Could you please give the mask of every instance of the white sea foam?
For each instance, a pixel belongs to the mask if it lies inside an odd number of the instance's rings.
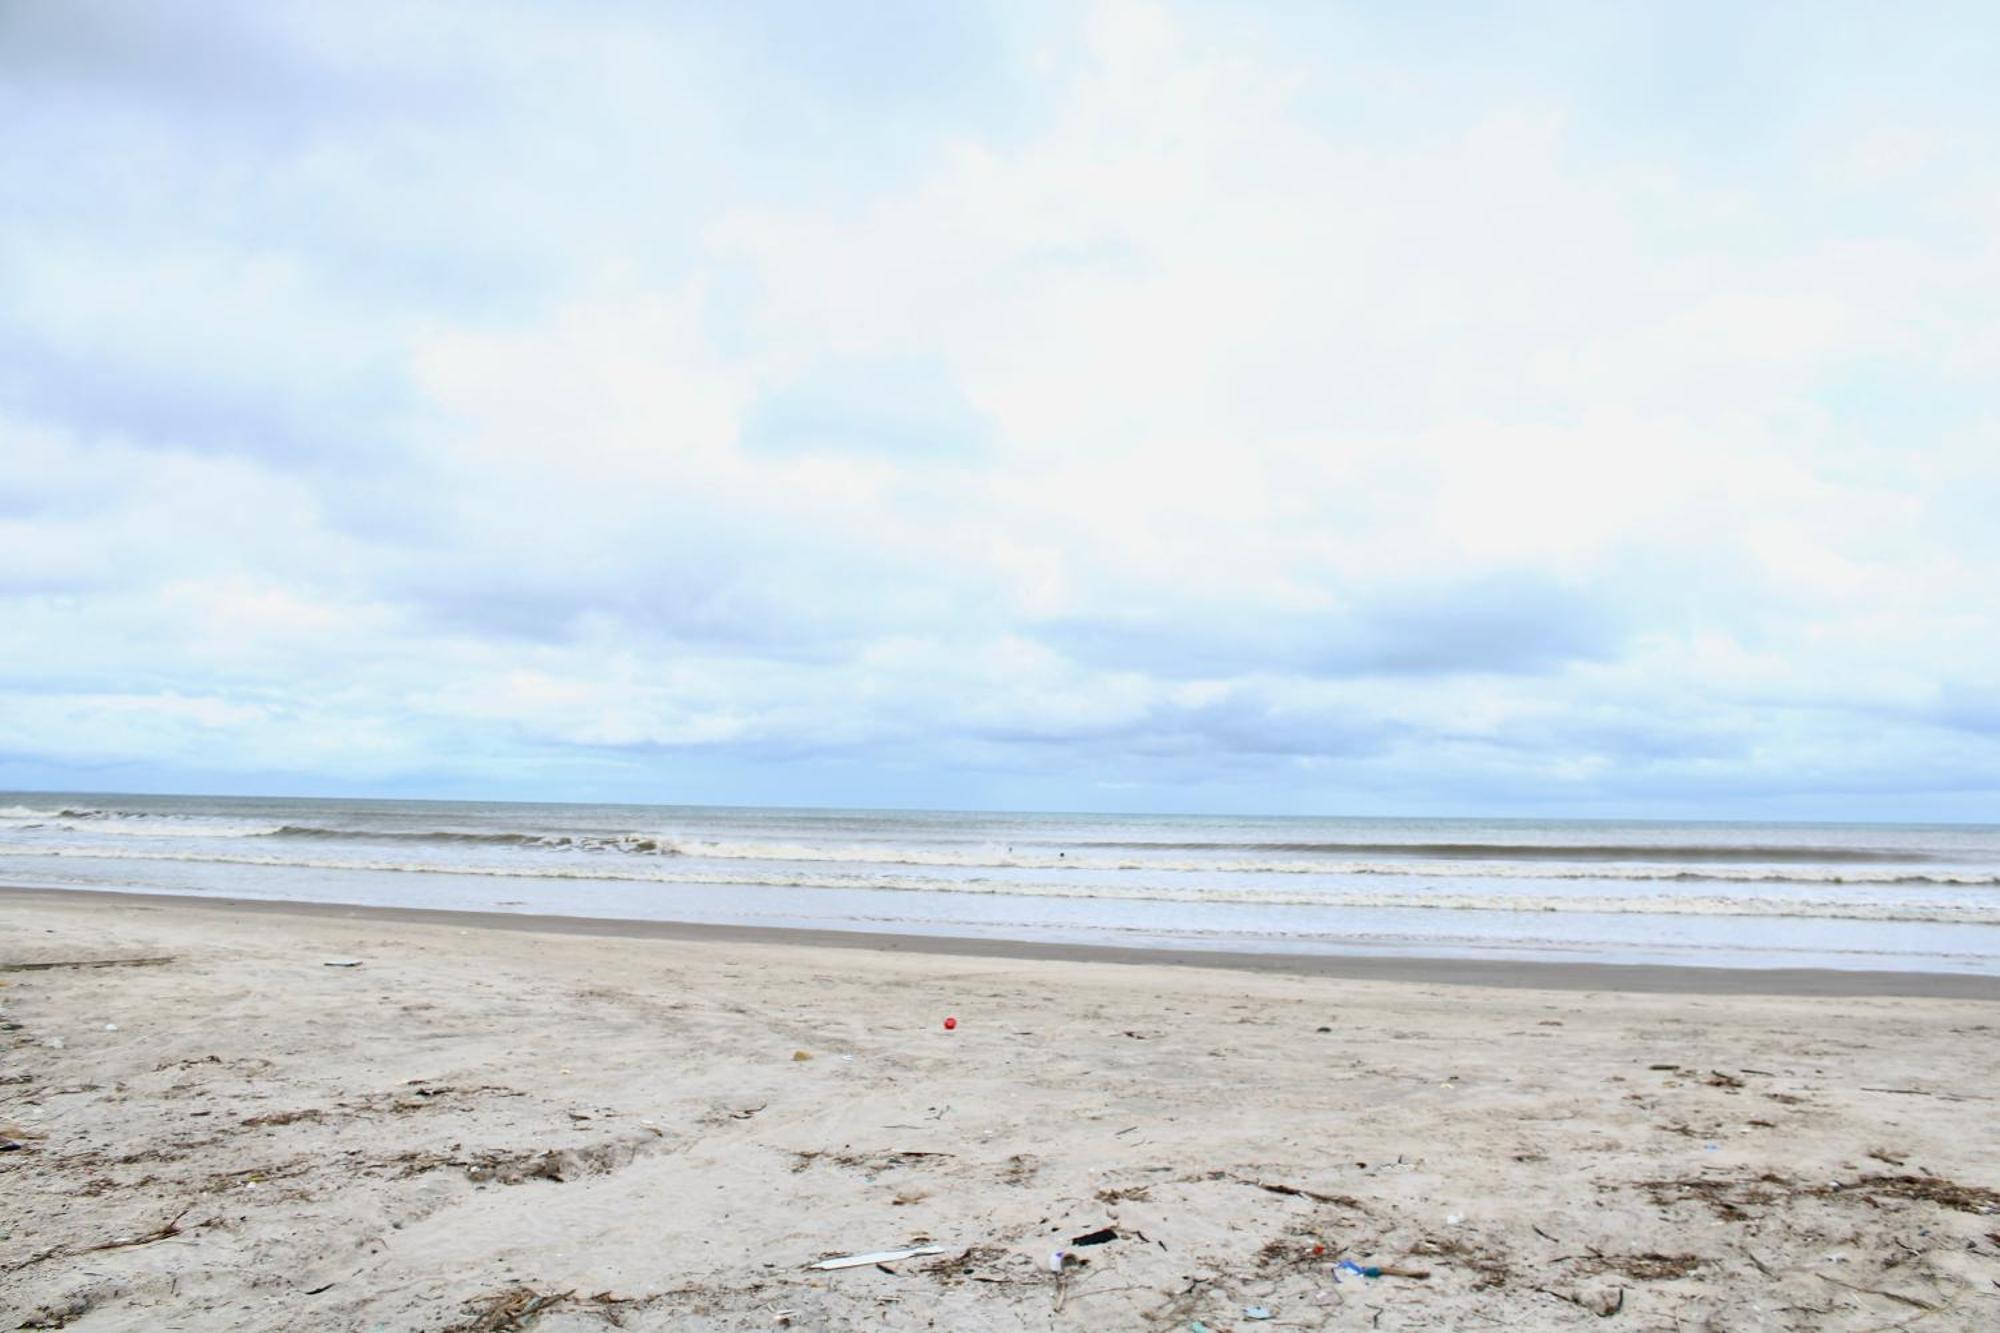
[[[987,850],[957,852],[875,847],[828,848],[796,844],[741,844],[666,840],[673,851],[689,859],[891,865],[1074,872],[1151,872],[1418,877],[1435,879],[1443,876],[1545,880],[1620,880],[1636,882],[1686,882],[2000,886],[2000,873],[1975,870],[1923,870],[1801,865],[1725,866],[1629,863],[1583,865],[1563,862],[1375,860],[1284,861],[1256,858],[1145,859],[1010,853]]]
[[[267,824],[255,825],[224,822],[159,819],[135,819],[127,817],[63,817],[59,813],[23,821],[27,828],[39,828],[120,838],[233,839],[269,836],[277,832],[278,826]]]
[[[1621,849],[1621,860],[1599,862],[1551,859],[1546,848],[1524,847],[1535,859],[1509,860],[1498,845],[1494,859],[1428,860],[1414,843],[1409,857],[1355,859],[1331,855],[1340,844],[1328,844],[1314,858],[1229,854],[1252,849],[1219,843],[1200,856],[1108,856],[1016,849],[993,845],[935,848],[890,844],[835,845],[680,838],[665,833],[633,832],[599,834],[465,829],[376,829],[240,822],[200,816],[112,814],[98,811],[40,811],[17,806],[0,811],[0,830],[70,833],[126,839],[282,839],[289,842],[487,847],[503,851],[680,858],[693,861],[1049,872],[1071,875],[1190,874],[1499,879],[1686,884],[1784,884],[1833,886],[2000,887],[2000,871],[1985,868],[1911,864],[1703,863],[1689,858],[1690,848],[1663,849],[1663,862],[1636,859],[1646,848]],[[531,873],[482,863],[467,873]]]
[[[1685,894],[1634,896],[1440,891],[1364,891],[1331,887],[1313,892],[1274,888],[974,880],[857,873],[789,872],[707,872],[680,866],[654,868],[597,861],[496,866],[358,858],[329,858],[83,847],[9,847],[5,854],[129,861],[163,861],[350,871],[695,886],[734,886],[812,890],[889,891],[1027,898],[1351,909],[1462,910],[1490,912],[1782,918],[2000,925],[2000,900],[1877,900],[1838,897],[1691,895]]]

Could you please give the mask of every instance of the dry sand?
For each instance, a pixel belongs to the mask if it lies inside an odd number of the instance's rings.
[[[11,892],[0,906],[0,1329],[1182,1329],[1334,1328],[1985,1329],[2000,1327],[2000,1006],[1982,998],[1579,991],[1576,972],[1539,974],[1561,989],[1486,986],[1178,966],[835,949],[734,939],[612,938],[498,929],[442,915],[245,911],[210,905]],[[831,1273],[806,1267],[824,1256],[923,1244],[942,1254]],[[1334,1280],[1327,1267],[1342,1258],[1429,1274]],[[1109,1228],[1116,1240],[1070,1248],[1069,1238]],[[1088,1262],[1052,1273],[1059,1247]]]

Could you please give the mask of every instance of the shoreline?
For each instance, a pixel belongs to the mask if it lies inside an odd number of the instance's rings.
[[[1346,980],[1527,990],[1704,996],[1867,997],[2000,1001],[2000,977],[1975,974],[1795,968],[1771,969],[1350,954],[1299,954],[1074,944],[1058,942],[597,917],[362,905],[309,901],[0,885],[0,903],[78,904],[91,901],[156,910],[166,908],[254,916],[429,925],[547,935],[786,946],[965,959],[997,959],[1172,967]]]

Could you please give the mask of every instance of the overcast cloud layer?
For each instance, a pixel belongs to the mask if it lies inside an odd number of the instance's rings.
[[[1060,808],[1993,818],[2000,781],[2000,174],[1999,27],[1989,6],[1099,5],[121,4],[11,0],[0,23],[0,786]]]

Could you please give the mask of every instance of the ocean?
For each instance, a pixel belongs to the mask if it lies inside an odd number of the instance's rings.
[[[1752,967],[1808,967],[2000,974],[2000,829],[1994,826],[987,813],[472,802],[0,793],[0,884],[416,907],[1261,952],[1355,953]]]

